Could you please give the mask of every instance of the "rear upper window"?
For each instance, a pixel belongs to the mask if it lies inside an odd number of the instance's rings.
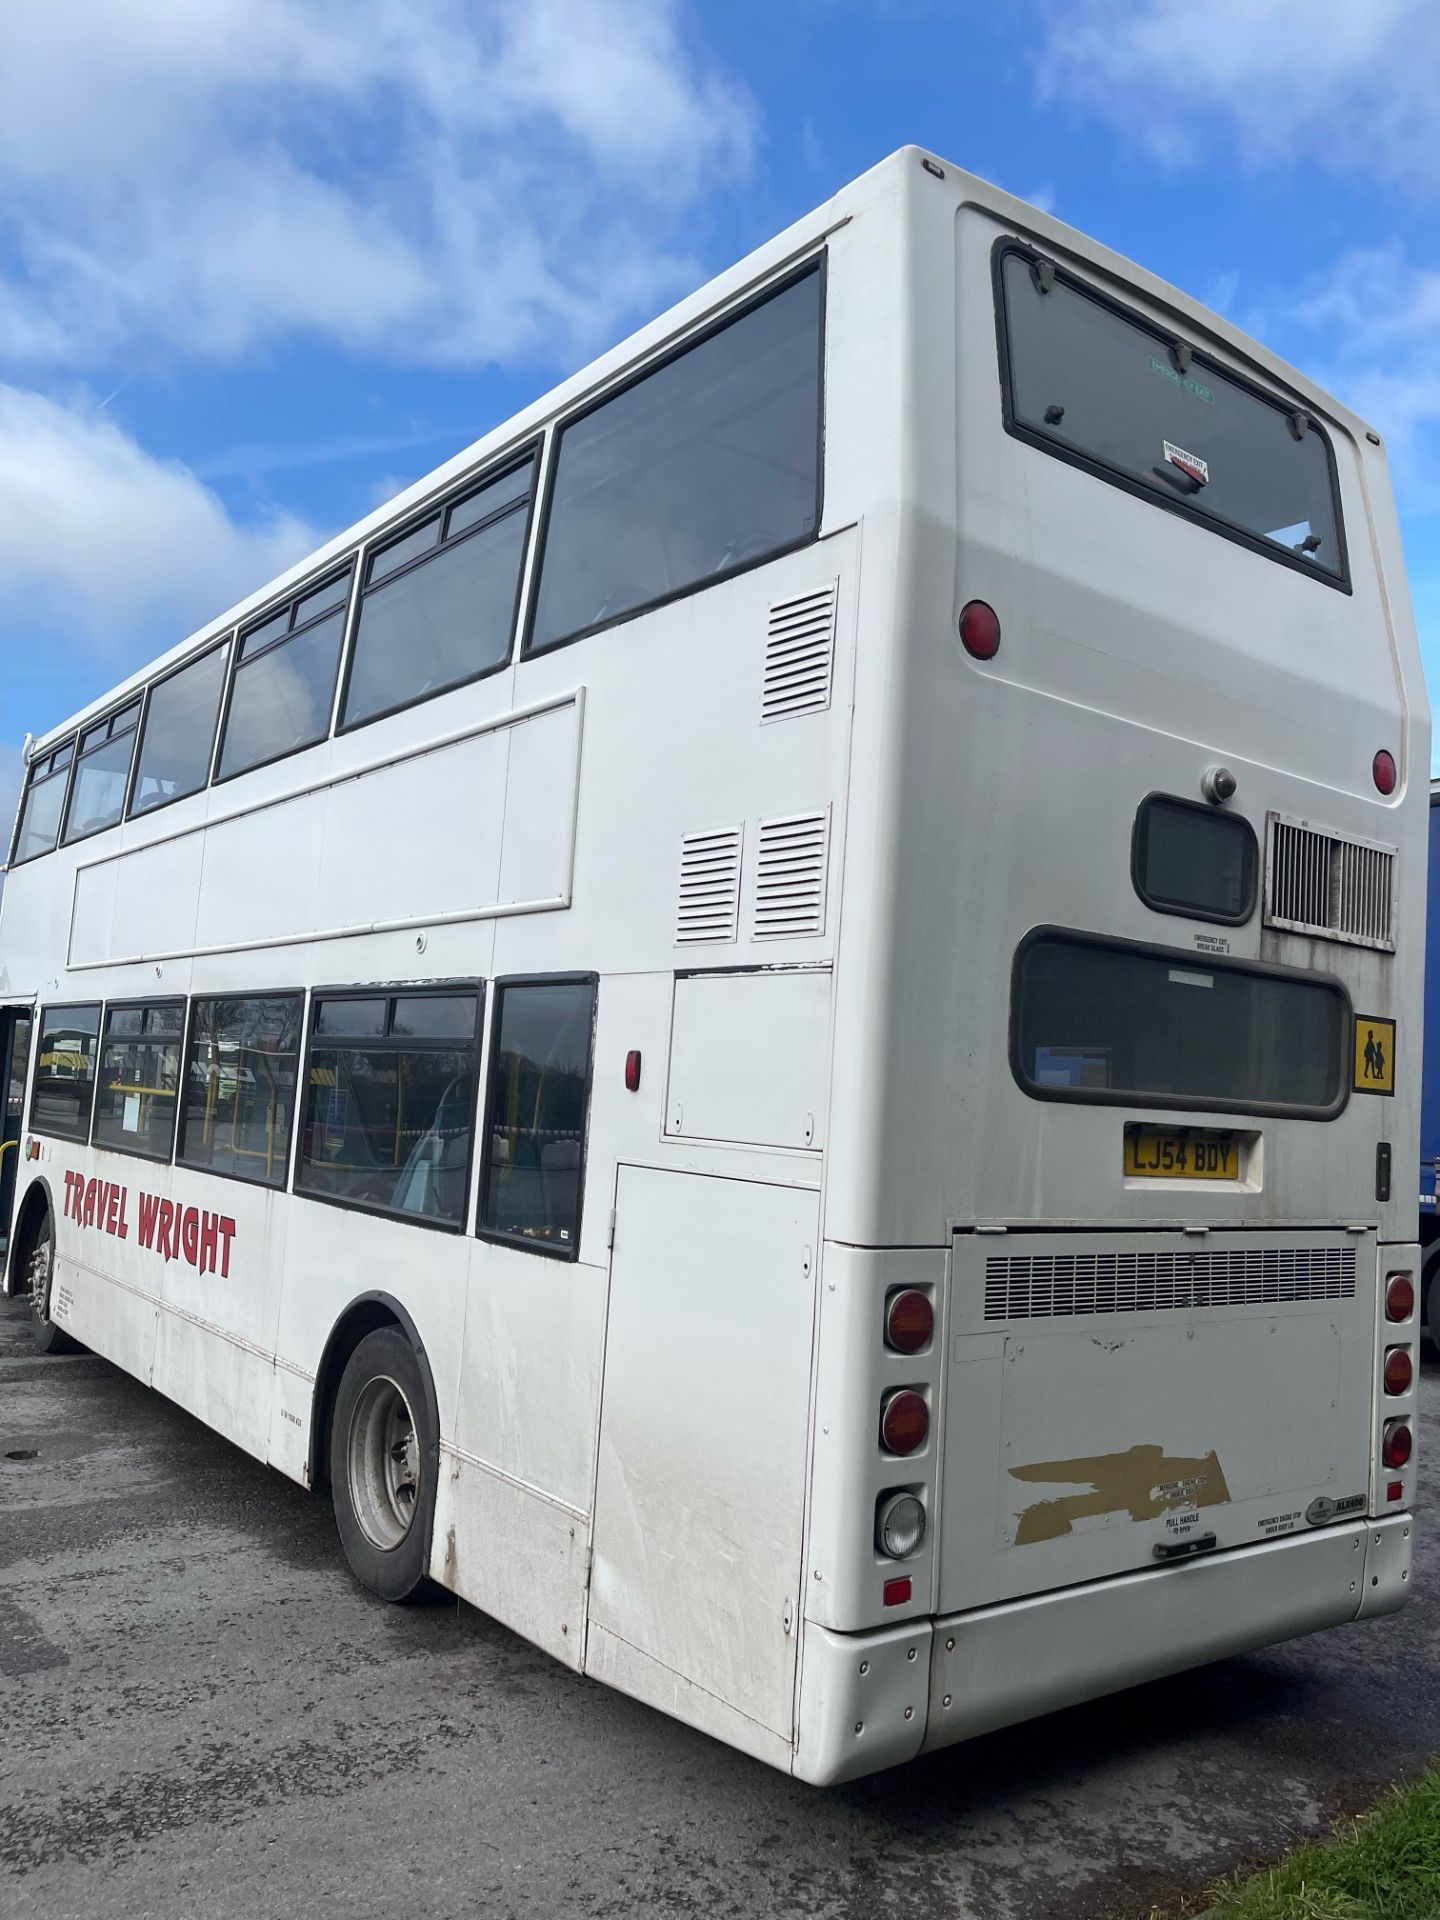
[[[1023,943],[1016,958],[1012,1008],[1012,1065],[1023,1088],[1037,1097],[1161,1108],[1198,1108],[1332,1117],[1345,1103],[1344,1057],[1350,1018],[1349,1001],[1338,984],[1309,975],[1235,964],[1203,963],[1190,953],[1165,951],[1048,930]]]
[[[1176,797],[1152,795],[1143,802],[1136,817],[1133,846],[1133,871],[1137,893],[1154,910],[1238,925],[1249,919],[1255,904],[1259,852],[1254,831],[1244,817]]]
[[[999,270],[1007,426],[1032,442],[1337,586],[1348,584],[1330,444],[1307,412],[1242,381],[1202,355],[1028,251],[1002,245]]]

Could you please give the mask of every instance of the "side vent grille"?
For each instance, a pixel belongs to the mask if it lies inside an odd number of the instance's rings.
[[[1282,1247],[1214,1251],[1161,1251],[990,1257],[986,1263],[984,1318],[991,1321],[1157,1311],[1354,1298],[1356,1286],[1356,1253],[1353,1247],[1312,1248]]]
[[[822,812],[760,822],[753,933],[756,939],[822,935],[825,925],[829,812]]]
[[[1268,818],[1265,921],[1268,925],[1393,952],[1394,848],[1319,831],[1273,812]]]
[[[830,702],[836,628],[838,583],[832,583],[818,592],[771,606],[769,614],[762,695],[762,724],[826,709]]]
[[[743,827],[736,826],[685,836],[681,844],[679,895],[675,939],[677,945],[737,941],[738,929],[743,839]]]

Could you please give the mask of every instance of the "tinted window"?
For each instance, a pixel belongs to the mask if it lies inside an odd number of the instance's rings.
[[[94,1089],[100,1013],[98,1004],[47,1008],[42,1013],[29,1123],[32,1132],[83,1141],[88,1138]]]
[[[201,789],[207,783],[229,642],[213,649],[152,687],[143,727],[131,814],[135,815]]]
[[[223,779],[314,743],[328,734],[345,619],[345,598],[349,573],[320,589],[313,589],[241,636],[217,774]]]
[[[31,766],[21,813],[14,857],[17,862],[51,851],[56,844],[67,785],[66,770],[69,764],[73,741]]]
[[[397,1032],[394,1001],[388,1001],[384,1035],[347,1042],[328,1037],[319,1029],[344,1027],[343,1001],[317,1002],[317,1030],[308,1055],[306,1099],[296,1190],[353,1205],[458,1228],[463,1222],[474,1113],[478,995],[441,995],[444,1003],[467,1002],[470,1021],[462,1045],[451,1038],[421,1038]]]
[[[530,645],[537,650],[773,554],[812,536],[818,527],[821,346],[820,272],[816,269],[562,429]]]
[[[1114,1101],[1153,1107],[1201,1105],[1232,1110],[1329,1110],[1341,1102],[1348,1006],[1340,989],[1307,976],[1205,964],[1186,952],[1167,954],[1059,935],[1043,935],[1023,945],[1017,960],[1013,1010],[1014,1065],[1026,1090],[1055,1098]]]
[[[117,824],[123,811],[135,741],[135,733],[140,710],[138,701],[85,733],[75,763],[63,837],[66,844]]]
[[[301,998],[298,994],[196,1000],[186,1061],[178,1161],[186,1165],[277,1188],[286,1182],[301,1033]]]
[[[574,1258],[578,1246],[595,1003],[594,982],[557,981],[508,985],[498,989],[485,1132],[487,1159],[480,1223],[483,1230]]]
[[[1008,329],[1009,405],[1013,421],[1057,450],[1069,450],[1198,517],[1238,530],[1311,570],[1341,579],[1345,572],[1327,443],[1317,427],[1289,406],[1263,397],[1197,354],[1175,353],[1173,341],[1058,274],[1043,293],[1029,257],[1010,250],[1003,255],[1004,310]]]
[[[464,518],[453,508],[446,541],[438,546],[439,516],[380,551],[369,563],[344,704],[344,724],[353,725],[473,678],[509,658],[517,600],[533,465],[533,459],[519,473],[511,472],[464,500]]]
[[[109,1012],[100,1061],[93,1144],[168,1161],[174,1137],[184,1007],[173,1004],[120,1009]]]
[[[1248,919],[1254,908],[1258,859],[1255,835],[1244,817],[1173,798],[1154,796],[1144,802],[1137,816],[1134,847],[1134,870],[1137,889],[1145,902],[1158,910],[1234,924]]]

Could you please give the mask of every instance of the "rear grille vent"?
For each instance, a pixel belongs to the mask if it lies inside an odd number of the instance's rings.
[[[825,924],[828,836],[828,812],[803,815],[760,822],[753,933],[756,939],[822,935]]]
[[[675,939],[677,945],[736,941],[738,934],[743,828],[739,825],[683,837],[681,849],[679,895]]]
[[[1393,950],[1394,849],[1319,831],[1294,820],[1270,814],[1266,864],[1266,924],[1383,950]]]
[[[1356,1293],[1356,1255],[1354,1247],[1313,1248],[1279,1247],[1217,1251],[1183,1250],[990,1257],[986,1263],[984,1318],[988,1321],[1159,1311],[1349,1298]]]
[[[817,592],[771,606],[769,614],[762,695],[762,723],[822,710],[830,704],[837,612],[837,582]]]

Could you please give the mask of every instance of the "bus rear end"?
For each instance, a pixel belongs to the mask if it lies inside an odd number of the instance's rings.
[[[905,325],[914,375],[892,645],[859,667],[856,774],[877,792],[872,836],[849,853],[841,952],[798,1769],[838,1778],[1139,1681],[1402,1605],[1410,1582],[1418,1279],[1410,1175],[1417,1123],[1429,724],[1380,438],[1215,316],[1056,222],[917,156]]]

